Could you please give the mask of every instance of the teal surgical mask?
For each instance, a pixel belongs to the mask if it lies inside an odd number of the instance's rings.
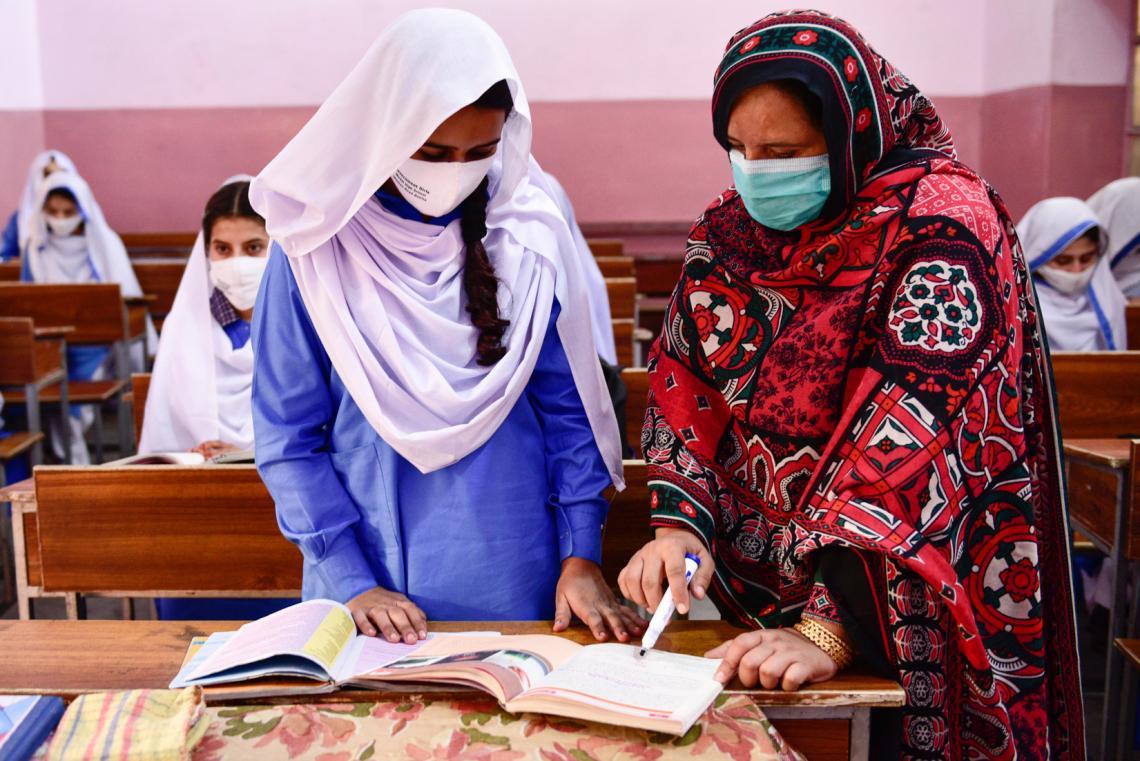
[[[828,154],[783,159],[747,160],[740,151],[732,150],[729,154],[735,186],[749,214],[760,224],[773,229],[785,231],[794,229],[817,218],[830,195],[831,185]]]

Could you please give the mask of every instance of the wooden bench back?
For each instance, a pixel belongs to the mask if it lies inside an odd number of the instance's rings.
[[[0,282],[19,282],[22,269],[21,261],[16,261],[0,262]]]
[[[646,413],[648,389],[648,371],[644,368],[624,368],[621,372],[621,377],[627,388],[627,398],[625,410],[626,420],[626,434],[630,444],[639,455],[645,455],[640,450],[641,435]]]
[[[615,342],[616,356],[619,365],[623,367],[632,366],[634,359],[634,337],[635,327],[633,318],[613,319],[611,323]]]
[[[156,257],[184,257],[188,256],[196,240],[197,231],[188,231],[184,232],[126,233],[120,235],[129,256],[132,260]]]
[[[611,311],[611,319],[636,319],[637,313],[637,279],[630,277],[622,278],[605,278],[605,282]]]
[[[25,317],[0,318],[0,357],[4,357],[0,364],[0,385],[7,386],[23,385],[34,382],[38,376],[37,371],[36,352],[33,320]]]
[[[133,418],[135,429],[135,442],[137,447],[143,428],[145,409],[151,378],[151,373],[137,373],[131,375],[131,390],[133,409]]]
[[[118,284],[45,284],[0,282],[0,316],[13,317],[29,317],[39,326],[74,326],[74,332],[68,333],[67,341],[73,345],[113,343],[124,339],[127,334],[126,315],[123,301]]]
[[[273,501],[253,466],[162,466],[84,467],[54,466],[34,469],[42,582],[44,591],[94,593],[127,596],[156,596],[203,592],[235,595],[265,593],[296,594],[300,588],[302,560],[299,550],[280,534]]]
[[[1112,438],[1124,436],[1140,436],[1140,351],[1116,352],[1052,352],[1052,361],[1062,434],[1066,438]]]
[[[604,278],[636,278],[636,265],[635,261],[632,257],[624,256],[605,256],[594,258]]]
[[[611,257],[624,255],[624,242],[620,239],[592,238],[587,238],[587,243],[594,256],[599,257]]]
[[[1126,308],[1126,327],[1128,344],[1127,348],[1130,350],[1140,350],[1140,301],[1133,301],[1128,304]]]
[[[650,513],[647,486],[647,464],[641,460],[623,460],[626,487],[624,491],[612,495],[603,535],[602,558],[602,573],[608,583],[616,586],[618,575],[635,552],[652,538],[652,532],[649,525]]]
[[[182,277],[186,267],[186,259],[136,260],[132,265],[143,292],[154,296],[155,300],[149,306],[150,313],[156,317],[162,317],[170,313]]]

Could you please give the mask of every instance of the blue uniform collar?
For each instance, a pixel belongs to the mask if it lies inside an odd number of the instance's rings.
[[[423,214],[419,211],[400,195],[393,195],[380,188],[374,195],[386,210],[404,219],[441,226],[445,226],[460,218],[461,214],[459,207],[440,217],[425,219]]]

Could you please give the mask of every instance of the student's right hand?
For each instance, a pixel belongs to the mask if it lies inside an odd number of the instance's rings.
[[[403,594],[378,587],[374,587],[349,600],[347,605],[360,632],[367,636],[376,636],[378,632],[391,642],[406,641],[409,645],[427,637],[427,617],[421,609]]]
[[[619,589],[627,599],[651,611],[655,610],[661,601],[667,584],[671,586],[677,611],[682,614],[689,611],[689,588],[697,599],[703,600],[714,572],[714,561],[705,546],[697,536],[688,530],[677,528],[657,528],[655,538],[635,554],[618,576]],[[700,564],[687,589],[685,579],[685,554],[692,554],[700,558]]]

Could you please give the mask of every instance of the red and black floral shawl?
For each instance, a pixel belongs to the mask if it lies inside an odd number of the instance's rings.
[[[955,161],[951,139],[928,100],[842,21],[813,11],[772,15],[733,36],[718,73],[713,104],[714,131],[723,144],[732,99],[758,81],[791,77],[804,81],[823,103],[834,190],[822,220],[783,234],[755,223],[732,188],[717,198],[690,230],[683,272],[649,362],[651,394],[643,435],[655,526],[684,526],[701,536],[717,559],[713,593],[723,613],[754,626],[788,624],[806,612],[827,616],[836,585],[816,585],[819,551],[840,546],[853,555],[870,597],[860,601],[863,635],[873,637],[907,692],[900,752],[906,758],[1084,759],[1083,725],[1069,568],[1067,528],[1051,382],[1035,299],[1013,226],[1001,201],[979,176]]]

